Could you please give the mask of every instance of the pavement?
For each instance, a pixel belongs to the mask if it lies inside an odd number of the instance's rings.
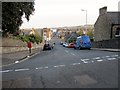
[[[0,57],[3,59],[1,60],[0,61],[1,62],[3,63],[1,64],[0,67],[2,67],[14,64],[18,63],[25,60],[26,59],[31,57],[41,52],[42,50],[42,48],[36,48],[35,50],[34,48],[30,54],[28,50],[27,50],[16,52],[4,54],[0,55]],[[93,50],[99,50],[103,51],[116,52],[120,52],[120,49],[114,49],[100,48],[90,48]]]
[[[36,54],[41,52],[42,50],[42,48],[35,48],[37,49],[32,49],[31,53],[30,54],[29,50],[19,51],[17,52],[7,53],[0,55],[0,58],[3,58],[1,59],[0,60],[0,62],[3,64],[0,64],[0,67],[11,65],[25,60],[26,59],[35,55]]]
[[[120,49],[115,49],[103,48],[92,48],[90,49],[97,50],[105,51],[116,52],[120,52]]]

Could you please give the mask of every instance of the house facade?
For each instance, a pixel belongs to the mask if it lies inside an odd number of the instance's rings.
[[[94,25],[94,41],[100,41],[114,39],[120,37],[120,12],[107,12],[107,7],[102,7],[104,8],[100,8],[99,11],[99,16],[97,20]]]
[[[45,42],[48,41],[50,41],[52,38],[52,30],[49,28],[43,28],[43,37]]]

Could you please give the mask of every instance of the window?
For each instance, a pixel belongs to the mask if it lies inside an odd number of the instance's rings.
[[[117,28],[116,30],[115,37],[119,37],[120,35],[120,28]]]

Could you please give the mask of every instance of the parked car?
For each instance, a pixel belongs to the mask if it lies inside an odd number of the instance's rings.
[[[69,43],[68,48],[74,48],[74,43]]]
[[[90,37],[88,36],[80,36],[78,37],[77,37],[74,49],[82,49],[83,48],[90,49],[91,47]]]
[[[51,43],[50,44],[52,48],[55,46],[55,42]]]
[[[60,45],[63,45],[63,42],[60,42]]]
[[[44,44],[43,50],[51,50],[53,47],[51,44]]]
[[[63,43],[63,47],[68,47],[68,43]]]

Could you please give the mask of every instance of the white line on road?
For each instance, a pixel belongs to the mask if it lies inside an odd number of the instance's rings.
[[[100,59],[100,57],[94,57],[96,58],[91,58],[94,59]]]
[[[15,63],[19,63],[19,61],[15,61]]]
[[[115,60],[117,58],[108,58],[108,60]]]
[[[9,72],[14,70],[3,70],[5,71],[0,71],[0,73],[4,73]]]
[[[17,72],[18,71],[22,71],[31,70],[27,68],[25,69],[18,69],[14,70]]]
[[[65,67],[65,65],[58,65],[61,67]]]
[[[48,69],[50,67],[45,67],[43,68]]]
[[[74,56],[77,56],[73,53],[70,53]]]
[[[83,61],[84,63],[88,63],[89,62]]]
[[[118,55],[112,55],[112,57],[118,57]]]
[[[86,61],[91,59],[81,59],[81,61]]]
[[[56,68],[57,67],[65,67],[65,65],[55,65],[57,66],[52,66]]]
[[[73,65],[79,65],[81,63],[72,63],[74,64],[70,64]]]
[[[60,67],[58,66],[53,66],[56,67]]]
[[[43,67],[37,67],[39,68],[35,68],[38,69],[43,69]]]
[[[109,58],[111,56],[106,56],[104,57]]]
[[[69,51],[65,50],[66,53],[69,53],[67,52]]]
[[[100,60],[96,60],[99,62],[104,61],[102,59],[98,59]]]
[[[83,63],[89,63],[86,61],[91,59],[81,59],[81,61],[85,62]]]

